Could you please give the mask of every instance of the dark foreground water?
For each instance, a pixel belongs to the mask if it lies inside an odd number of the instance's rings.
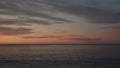
[[[120,46],[118,45],[1,45],[0,48],[0,68],[120,68]]]

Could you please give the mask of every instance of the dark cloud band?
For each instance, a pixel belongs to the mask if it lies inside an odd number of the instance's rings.
[[[19,28],[7,27],[0,27],[0,34],[4,35],[5,36],[20,35],[27,34],[33,33],[31,29],[23,28]]]

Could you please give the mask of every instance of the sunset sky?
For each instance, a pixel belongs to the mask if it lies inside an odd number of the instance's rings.
[[[120,0],[0,0],[0,44],[105,44],[115,44],[120,43]]]

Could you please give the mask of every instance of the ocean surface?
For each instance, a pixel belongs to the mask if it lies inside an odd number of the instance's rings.
[[[0,45],[0,68],[120,68],[120,45]]]

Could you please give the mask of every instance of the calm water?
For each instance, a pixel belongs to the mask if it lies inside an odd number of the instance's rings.
[[[0,48],[0,68],[120,68],[119,63],[120,65],[120,46],[118,45],[1,45]]]

